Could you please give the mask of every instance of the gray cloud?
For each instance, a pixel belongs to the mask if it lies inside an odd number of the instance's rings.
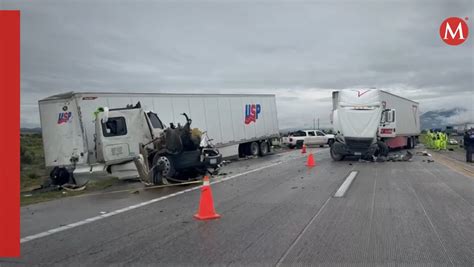
[[[472,34],[464,44],[456,47],[446,46],[438,36],[439,24],[448,16],[469,17],[468,24],[473,29],[473,1],[391,1],[381,3],[377,1],[355,2],[282,2],[274,3],[224,2],[162,2],[61,1],[1,1],[1,8],[22,10],[22,77],[21,84],[22,96],[21,119],[22,126],[38,126],[37,102],[40,98],[67,91],[192,92],[237,93],[276,93],[281,128],[311,125],[314,117],[320,117],[322,125],[329,124],[330,96],[332,89],[371,87],[383,88],[420,101],[423,111],[441,108],[460,107],[467,109],[466,119],[474,120],[473,45]]]

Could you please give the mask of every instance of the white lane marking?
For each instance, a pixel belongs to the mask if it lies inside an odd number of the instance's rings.
[[[86,224],[122,213],[145,206],[189,192],[194,191],[202,187],[200,185],[195,187],[191,188],[171,194],[157,198],[134,205],[113,211],[108,213],[93,217],[73,223],[43,232],[21,238],[20,242],[24,243],[60,232],[80,226]],[[215,184],[219,183],[242,176],[255,172],[278,165],[284,163],[281,161],[275,163],[267,165],[251,170],[231,176],[218,180],[211,182],[211,184]]]
[[[351,171],[349,175],[348,175],[343,183],[339,188],[334,195],[334,197],[343,197],[351,184],[357,175],[358,173],[358,171]]]

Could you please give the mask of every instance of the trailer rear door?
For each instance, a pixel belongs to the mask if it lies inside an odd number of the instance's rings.
[[[72,165],[71,158],[77,158],[77,164],[81,164],[87,162],[87,149],[85,148],[84,139],[76,102],[71,98],[39,102],[39,106],[41,123],[45,158],[45,165],[48,167]]]

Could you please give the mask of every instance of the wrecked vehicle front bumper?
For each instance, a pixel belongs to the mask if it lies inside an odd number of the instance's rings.
[[[223,159],[222,155],[220,154],[218,150],[214,149],[205,149],[202,151],[201,162],[207,167],[216,168],[222,163]]]
[[[350,145],[353,143],[346,144],[348,143],[334,142],[333,147],[334,151],[338,154],[346,156],[354,155],[359,156],[373,156],[377,149],[378,148],[376,143],[371,144],[368,146],[354,146]]]

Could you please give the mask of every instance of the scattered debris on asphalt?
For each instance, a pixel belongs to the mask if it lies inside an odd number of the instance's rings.
[[[413,157],[413,155],[410,151],[406,151],[406,154],[390,154],[390,155],[386,157],[382,156],[378,157],[376,156],[372,156],[372,161],[375,162],[384,162],[388,161],[395,162],[402,162],[400,161],[406,162],[411,161]],[[359,159],[359,162],[369,162],[369,161],[361,159]]]
[[[76,192],[78,191],[82,191],[86,189],[86,185],[87,183],[81,186],[79,186],[75,184],[64,184],[60,187],[63,189],[67,191],[72,191]]]
[[[387,159],[387,161],[397,162],[402,161],[411,161],[413,155],[410,151],[406,151],[406,154],[402,155],[403,154],[398,154],[390,155]]]
[[[458,143],[458,141],[454,139],[450,139],[449,142],[449,144],[453,145],[457,145]]]
[[[427,156],[429,157],[432,157],[432,155],[426,151],[419,151],[415,153],[418,155]]]
[[[223,160],[220,165],[223,166],[230,164],[232,161],[228,160]]]

